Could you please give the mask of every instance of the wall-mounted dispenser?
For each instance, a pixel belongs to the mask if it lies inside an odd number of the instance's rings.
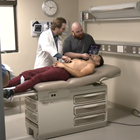
[[[112,19],[117,20],[115,19],[131,18],[140,18],[140,0],[139,2],[131,3],[120,4],[112,5],[98,6],[90,7],[89,11],[93,16],[96,20],[103,20]]]

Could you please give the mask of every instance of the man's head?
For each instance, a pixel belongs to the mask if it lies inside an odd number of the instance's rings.
[[[80,39],[81,39],[85,36],[84,35],[83,29],[80,23],[76,22],[75,21],[72,25],[71,30],[72,28],[72,34],[75,38]]]
[[[59,17],[55,19],[54,19],[51,26],[51,30],[53,31],[54,35],[61,35],[64,30],[65,30],[66,26],[66,20],[64,18],[60,17]]]
[[[96,68],[102,66],[104,64],[104,60],[102,56],[100,55],[91,55],[91,58],[94,63]]]

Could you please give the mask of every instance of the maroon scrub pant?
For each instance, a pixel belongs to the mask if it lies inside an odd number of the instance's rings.
[[[48,67],[45,67],[32,70],[30,70],[23,72],[18,76],[14,78],[9,81],[9,85],[6,87],[11,87],[16,86],[14,90],[15,93],[25,92],[27,90],[34,87],[37,84],[43,82],[52,81],[65,80],[65,81],[69,79],[71,77],[69,73],[65,70],[61,68],[57,68],[52,66]],[[20,79],[22,75],[26,81],[22,84],[20,84]]]

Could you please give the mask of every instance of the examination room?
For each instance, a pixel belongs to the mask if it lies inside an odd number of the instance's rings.
[[[96,54],[103,58],[104,62],[102,66],[95,68],[94,73],[80,77],[76,76],[71,77],[66,80],[61,79],[46,82],[42,81],[37,83],[33,87],[26,91],[22,91],[16,94],[9,100],[4,100],[4,92],[6,88],[2,86],[2,81],[1,79],[0,90],[0,140],[87,140],[140,140],[140,71],[140,1],[134,0],[61,0],[0,0],[0,30],[1,62],[12,76],[15,77],[23,73],[28,70],[34,70],[37,56],[37,51],[39,44],[39,39],[42,33],[52,29],[54,19],[61,17],[66,20],[65,26],[65,30],[61,31],[57,36],[60,35],[62,42],[54,43],[58,49],[59,44],[66,43],[67,37],[71,36],[75,39],[78,32],[83,32],[91,37],[96,42],[89,45],[97,48]],[[75,33],[73,23],[79,26],[81,29]],[[17,88],[26,83],[24,80]],[[55,38],[55,34],[52,30],[51,35]],[[2,40],[6,37],[6,43]],[[88,44],[89,39],[84,41]],[[10,6],[10,10],[5,9]],[[15,87],[10,87],[10,91]],[[57,63],[63,63],[62,60]],[[80,37],[79,43],[82,42]],[[74,59],[69,62],[73,63]],[[28,78],[27,82],[31,81]],[[13,19],[6,18],[6,16]],[[89,61],[88,59],[85,63]]]

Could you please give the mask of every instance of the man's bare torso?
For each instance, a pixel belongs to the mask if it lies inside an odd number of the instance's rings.
[[[77,70],[81,70],[87,66],[88,64],[89,66],[89,64],[94,66],[92,62],[90,61],[92,60],[87,61],[78,59],[73,59],[71,63],[65,63],[65,65],[69,67]]]

